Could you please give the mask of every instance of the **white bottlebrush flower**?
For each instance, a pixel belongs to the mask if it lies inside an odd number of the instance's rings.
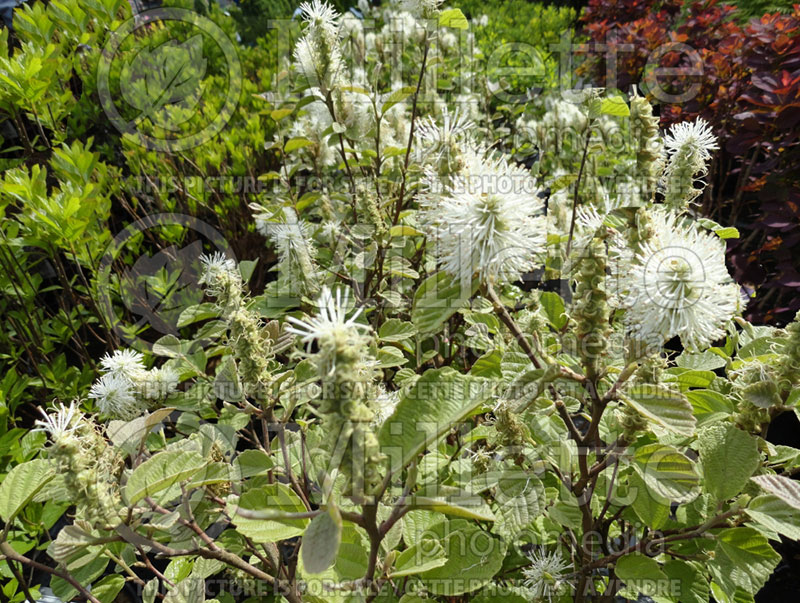
[[[199,283],[204,284],[211,285],[222,276],[238,275],[238,273],[235,260],[231,259],[221,252],[216,252],[210,255],[205,254],[200,257],[200,261],[202,266],[202,273]]]
[[[205,286],[206,292],[217,300],[218,305],[223,308],[225,316],[240,304],[243,294],[244,284],[235,261],[219,251],[213,254],[201,256],[201,276],[198,283]]]
[[[552,601],[554,597],[564,594],[568,584],[567,576],[570,565],[561,555],[558,551],[549,552],[543,548],[529,552],[526,556],[530,561],[530,565],[522,569],[524,584],[530,591],[534,601]]]
[[[112,355],[107,354],[101,359],[100,364],[103,370],[107,373],[123,377],[133,381],[139,378],[144,371],[145,373],[144,358],[142,354],[131,349],[124,350],[115,350]]]
[[[339,37],[339,13],[327,3],[320,0],[302,3],[299,8],[307,25],[304,34],[297,43],[294,54],[298,68],[306,77],[311,86],[319,88],[324,95],[336,86],[344,74],[344,66]]]
[[[304,19],[309,25],[335,33],[338,26],[339,15],[335,8],[323,0],[313,0],[310,2],[304,2],[299,5],[299,9],[302,14]]]
[[[106,374],[93,384],[88,395],[91,398],[95,400],[101,412],[116,419],[131,420],[141,415],[145,410],[144,404],[138,400],[134,394],[132,382],[121,376],[113,374]]]
[[[62,402],[54,413],[48,413],[40,408],[39,412],[43,416],[43,420],[36,420],[34,431],[43,431],[47,432],[52,440],[57,443],[64,438],[75,432],[79,425],[79,420],[83,417],[73,401],[67,408]]]
[[[694,187],[694,177],[707,174],[707,163],[711,158],[713,151],[719,148],[711,128],[701,117],[694,122],[681,122],[672,126],[664,141],[664,149],[667,155],[667,162],[660,183],[666,204],[676,209],[682,209],[703,191]]]
[[[421,148],[421,159],[427,159],[438,163],[442,158],[458,151],[476,124],[458,109],[451,113],[445,105],[442,111],[442,121],[440,125],[431,115],[420,121],[416,129],[416,136]]]
[[[352,339],[355,334],[357,338],[359,329],[368,329],[367,325],[360,324],[355,321],[361,313],[362,308],[358,308],[351,317],[347,318],[348,309],[349,291],[345,289],[343,294],[341,289],[337,289],[334,297],[329,287],[323,287],[317,305],[319,310],[318,315],[305,320],[290,317],[286,319],[293,325],[287,328],[288,332],[301,336],[303,343],[310,344],[317,340],[321,343]]]
[[[694,122],[682,122],[672,125],[669,132],[664,141],[664,146],[670,155],[682,152],[703,161],[708,161],[711,157],[711,152],[719,149],[716,138],[707,122],[703,118],[699,118]]]
[[[678,214],[658,210],[651,215],[653,236],[644,243],[628,268],[623,284],[622,304],[626,307],[625,324],[638,339],[659,343],[679,335],[682,343],[687,349],[703,349],[725,334],[725,326],[740,309],[741,302],[738,288],[732,281],[725,264],[725,243],[714,234],[682,221]]]
[[[170,368],[164,367],[149,370],[136,384],[137,389],[144,398],[151,399],[161,399],[165,398],[176,391],[179,380],[179,376],[177,372]]]
[[[506,159],[486,149],[470,149],[461,156],[462,168],[449,184],[443,184],[440,196],[435,181],[430,181],[428,187],[431,194],[420,217],[422,224],[433,239],[435,256],[446,272],[460,279],[460,283],[469,283],[476,272],[484,280],[511,282],[519,279],[522,274],[535,268],[539,254],[544,250],[546,225],[543,202],[537,195],[535,183],[526,170],[509,164]]]

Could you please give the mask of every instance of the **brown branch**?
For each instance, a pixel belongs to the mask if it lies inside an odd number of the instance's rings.
[[[53,568],[33,560],[18,553],[6,542],[0,542],[0,551],[6,558],[29,566],[35,569],[58,577],[67,582],[82,595],[86,599],[92,603],[102,603],[95,597],[74,578],[69,574],[56,568]],[[9,563],[9,566],[13,565]]]

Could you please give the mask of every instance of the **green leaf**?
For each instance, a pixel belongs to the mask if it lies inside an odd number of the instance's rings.
[[[242,452],[235,458],[235,464],[242,479],[268,473],[274,466],[274,464],[270,457],[263,451],[254,449],[250,449]]]
[[[444,548],[447,561],[444,565],[420,574],[420,579],[429,592],[441,596],[452,597],[479,589],[490,581],[501,568],[506,551],[504,543],[473,523],[462,519],[438,523],[430,529],[430,536],[440,542]]]
[[[499,349],[495,349],[478,358],[470,369],[469,373],[474,376],[488,378],[498,378],[502,377],[501,363],[503,355]]]
[[[96,554],[90,562],[77,568],[73,568],[69,565],[66,566],[70,574],[79,584],[90,584],[104,573],[109,563],[108,557]],[[79,592],[70,584],[61,578],[53,576],[50,582],[50,586],[53,591],[54,595],[63,601],[71,601]]]
[[[411,510],[404,516],[402,528],[403,538],[406,542],[412,543],[417,542],[436,525],[447,520],[445,516],[437,512],[426,510]]]
[[[205,459],[196,451],[175,450],[158,453],[134,469],[125,486],[124,491],[127,504],[132,506],[141,500],[191,477],[206,465]]]
[[[467,416],[486,399],[488,393],[482,380],[461,374],[449,368],[428,370],[404,394],[391,418],[384,423],[378,435],[380,447],[390,460],[390,472],[394,473],[414,460],[423,450]]]
[[[381,341],[388,342],[401,342],[413,338],[417,331],[416,327],[412,323],[395,318],[390,318],[383,323],[379,329],[378,336]]]
[[[756,439],[732,425],[717,424],[708,427],[699,434],[696,446],[700,456],[704,477],[704,486],[718,501],[725,501],[740,493],[747,483],[750,477],[760,464],[760,456]]]
[[[702,426],[727,418],[733,411],[733,405],[720,393],[710,390],[693,390],[686,393],[686,396],[693,408],[693,413],[697,420],[698,426]]]
[[[682,392],[690,391],[690,388],[706,388],[715,380],[716,376],[712,371],[698,370],[685,370],[674,368],[669,370],[668,373],[670,380],[674,379]]]
[[[313,141],[303,137],[297,137],[291,139],[287,141],[283,150],[287,153],[309,146],[316,144]]]
[[[752,594],[759,592],[782,557],[771,547],[767,539],[755,529],[747,527],[739,527],[722,530],[717,536],[717,553],[722,552],[735,564],[737,571],[732,577],[736,584]]]
[[[291,514],[302,513],[306,511],[305,506],[296,494],[287,486],[281,483],[277,483],[249,490],[242,495],[238,501],[238,506],[229,502],[228,511],[238,532],[258,543],[275,542],[302,535],[305,531],[310,520],[289,518]],[[250,511],[258,511],[263,513],[264,519],[253,519],[237,514],[238,508]]]
[[[384,114],[393,106],[403,101],[410,96],[415,93],[415,88],[410,86],[406,86],[392,92],[385,102],[382,104],[381,113]],[[396,234],[391,236],[397,236]]]
[[[115,599],[125,584],[125,578],[121,575],[108,575],[92,586],[91,594],[102,602],[100,603],[114,603]]]
[[[461,10],[457,8],[448,9],[441,12],[439,18],[439,26],[443,27],[447,27],[465,30],[469,29],[469,23]]]
[[[185,308],[181,313],[178,320],[177,327],[181,328],[200,321],[219,316],[219,311],[213,303],[207,302],[194,305]]]
[[[389,578],[398,578],[422,573],[443,566],[447,561],[444,549],[438,541],[430,538],[425,538],[399,554],[396,560],[394,567],[389,574]]]
[[[307,527],[303,535],[301,547],[301,554],[305,570],[312,574],[320,574],[334,564],[341,543],[342,527],[341,515],[335,506],[331,506],[324,512],[316,516]]]
[[[154,578],[146,583],[142,591],[142,597],[143,603],[154,603],[157,594],[159,590],[159,578]]]
[[[452,516],[481,521],[495,521],[495,515],[482,498],[478,496],[472,497],[465,497],[453,499],[442,497],[413,496],[408,503],[412,509],[432,511]]]
[[[624,99],[620,96],[603,98],[600,107],[600,113],[608,115],[625,117],[630,115],[630,111],[628,106]]]
[[[153,427],[161,423],[175,409],[170,407],[159,409],[150,414],[127,421],[121,421],[113,420],[108,423],[106,427],[106,432],[113,445],[127,454],[132,455],[138,452],[144,439]]]
[[[640,553],[632,553],[621,557],[617,562],[615,572],[618,578],[625,582],[627,587],[623,596],[634,598],[640,593],[650,596],[660,594],[659,589],[668,582],[668,578],[655,560]]]
[[[726,227],[722,228],[714,229],[715,234],[722,239],[739,238],[740,234],[737,228],[733,227]]]
[[[294,110],[293,108],[291,109],[287,108],[285,109],[276,109],[270,112],[270,117],[277,122],[292,114]]]
[[[335,564],[335,571],[342,579],[354,580],[363,578],[367,570],[369,558],[369,546],[363,531],[344,521],[339,550]]]
[[[163,599],[163,603],[201,603],[205,601],[205,581],[188,577],[175,585],[167,594]]]
[[[665,428],[681,435],[689,436],[694,435],[696,427],[696,420],[692,413],[692,407],[685,396],[681,393],[677,393],[663,387],[654,385],[638,385],[630,388],[622,397],[623,401],[644,416]]]
[[[725,359],[711,350],[706,350],[700,353],[690,353],[684,352],[675,360],[678,367],[694,370],[712,371],[723,367],[727,364]]]
[[[666,524],[670,514],[670,505],[660,497],[653,497],[641,477],[636,473],[632,473],[629,478],[629,490],[630,494],[634,499],[631,505],[634,511],[641,521],[651,529],[658,530]]]
[[[686,502],[693,499],[696,495],[699,488],[700,479],[695,470],[694,463],[683,454],[673,447],[659,444],[648,444],[636,449],[634,456],[634,468],[643,479],[650,492],[665,501]]]
[[[759,524],[773,531],[781,534],[793,540],[800,540],[800,510],[793,507],[774,495],[762,495],[753,499],[745,510],[748,515]]]
[[[377,363],[376,368],[385,368],[401,366],[407,363],[408,361],[401,350],[393,346],[386,346],[378,349]]]
[[[791,506],[796,509],[800,509],[800,484],[796,481],[786,477],[775,475],[763,475],[750,478],[767,492],[776,496]]]
[[[680,560],[675,559],[671,559],[664,564],[662,569],[672,583],[676,581],[680,584],[677,592],[671,592],[672,599],[684,603],[708,603],[709,599],[709,588],[704,573],[697,565]]]
[[[16,516],[55,475],[55,468],[49,460],[43,459],[36,459],[15,466],[6,476],[0,484],[0,516],[8,525]]]
[[[745,400],[760,408],[768,408],[782,404],[782,400],[775,382],[771,381],[761,381],[749,384],[742,389],[742,395]]]
[[[544,485],[537,477],[521,472],[506,472],[498,481],[495,495],[500,519],[497,530],[499,534],[509,540],[513,540],[545,511],[546,498]]]
[[[568,318],[565,312],[565,306],[562,297],[554,292],[542,292],[540,296],[540,302],[551,325],[557,330],[561,330],[568,322]]]
[[[463,290],[458,280],[441,271],[426,279],[415,292],[411,316],[412,321],[421,333],[432,333],[438,330],[444,322],[467,303],[477,287],[477,281],[473,281],[471,291]]]
[[[390,228],[389,233],[390,237],[420,236],[424,236],[424,233],[410,226],[399,224],[401,225],[396,225]]]
[[[495,583],[487,587],[482,591],[478,593],[471,599],[471,603],[530,603],[530,590],[526,587],[521,585],[517,586],[498,584]],[[422,603],[428,603],[427,601]]]

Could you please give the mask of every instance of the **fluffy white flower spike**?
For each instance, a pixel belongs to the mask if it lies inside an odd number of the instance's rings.
[[[661,211],[652,214],[653,237],[643,244],[630,267],[624,286],[623,304],[626,308],[625,323],[637,338],[659,344],[675,336],[680,336],[682,344],[689,349],[703,349],[725,334],[725,325],[740,309],[741,300],[738,289],[728,273],[725,262],[725,244],[716,235],[684,222],[676,213]]]
[[[339,15],[334,8],[326,2],[318,0],[311,2],[304,2],[299,6],[307,25],[303,36],[296,44],[294,56],[297,61],[299,70],[303,72],[311,85],[318,88],[325,94],[336,86],[343,75],[343,62],[339,38]]]
[[[124,377],[130,380],[134,380],[140,377],[141,373],[145,370],[143,354],[129,348],[125,350],[115,350],[112,355],[107,354],[101,359],[100,364],[104,371],[108,373]]]
[[[558,596],[564,593],[565,588],[568,584],[566,576],[570,566],[557,551],[551,553],[542,548],[529,552],[527,556],[531,564],[521,570],[525,579],[524,584],[529,590],[534,601],[552,601],[554,596]]]
[[[109,373],[104,375],[92,385],[88,397],[95,399],[101,412],[117,419],[131,420],[141,415],[145,410],[145,405],[136,398],[133,390],[131,381],[119,375]]]
[[[32,431],[43,431],[47,432],[52,440],[57,443],[65,437],[70,435],[78,428],[78,424],[82,415],[76,406],[73,401],[67,408],[61,403],[55,413],[49,414],[40,407],[39,412],[43,416],[43,420],[36,420],[34,425],[38,426]]]
[[[535,183],[526,170],[509,164],[506,159],[485,149],[467,150],[462,156],[463,168],[453,179],[451,184],[443,184],[443,195],[429,198],[427,210],[421,213],[422,223],[434,240],[434,253],[445,271],[460,279],[460,283],[470,283],[475,272],[485,281],[512,282],[536,266],[537,258],[543,250],[546,239],[546,222],[543,215],[544,205],[536,193]],[[429,189],[436,193],[436,182]]]
[[[670,155],[680,152],[685,152],[695,158],[704,162],[711,159],[711,152],[719,149],[716,138],[707,122],[702,118],[697,118],[696,122],[682,122],[672,125],[669,133],[665,138],[664,145]]]
[[[309,23],[324,29],[335,32],[337,27],[338,15],[337,11],[329,4],[322,0],[314,0],[311,2],[304,2],[299,5],[299,8],[302,13],[305,20]]]
[[[664,141],[664,148],[669,158],[661,180],[661,185],[667,205],[677,209],[682,209],[703,191],[694,187],[694,176],[707,174],[707,163],[711,158],[711,152],[719,148],[711,128],[701,117],[694,122],[681,122],[672,126]]]
[[[355,322],[363,308],[358,308],[350,318],[346,318],[349,295],[349,291],[345,290],[343,295],[341,289],[337,289],[335,298],[328,287],[323,287],[317,303],[319,310],[318,315],[306,320],[290,317],[286,319],[293,325],[286,330],[302,337],[303,343],[310,344],[316,340],[321,342],[334,341],[342,337],[348,338],[359,329],[367,329],[368,325],[363,325]]]
[[[418,138],[429,146],[446,146],[462,137],[472,129],[475,125],[466,115],[460,112],[458,108],[451,113],[445,106],[442,113],[442,123],[440,126],[433,117],[429,116],[420,122],[417,128],[417,134]]]
[[[306,284],[315,279],[317,270],[315,264],[316,250],[314,246],[310,228],[308,223],[300,219],[292,208],[284,208],[281,222],[268,221],[264,218],[256,221],[259,232],[271,240],[280,259],[280,268],[282,276],[294,282]]]
[[[229,258],[222,252],[216,252],[210,255],[203,255],[199,258],[202,265],[203,271],[200,281],[201,284],[210,284],[218,278],[222,274],[228,275],[237,272],[236,267],[236,263],[233,259]]]

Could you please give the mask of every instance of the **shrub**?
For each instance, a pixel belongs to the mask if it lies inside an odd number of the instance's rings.
[[[758,292],[748,311],[749,318],[778,323],[789,320],[798,307],[799,274],[791,258],[796,255],[800,238],[795,207],[798,190],[796,175],[798,141],[796,128],[798,95],[797,58],[800,47],[800,14],[767,14],[740,25],[742,13],[734,6],[710,2],[683,3],[673,0],[658,2],[633,0],[619,3],[591,2],[582,18],[588,35],[596,42],[633,45],[632,51],[620,53],[618,81],[606,84],[624,89],[640,83],[647,88],[645,67],[650,53],[661,45],[678,42],[694,46],[698,63],[688,53],[668,52],[657,63],[662,66],[687,69],[702,67],[702,77],[689,80],[681,75],[660,83],[666,92],[681,94],[694,82],[699,88],[687,101],[661,104],[661,118],[664,125],[699,116],[711,121],[722,142],[722,151],[711,171],[709,187],[699,208],[705,216],[737,224],[743,232],[742,242],[732,245],[730,256],[739,280],[749,283]],[[602,82],[607,68],[601,59],[591,61],[598,81]]]
[[[646,595],[669,601],[752,600],[779,562],[769,539],[800,536],[800,497],[791,476],[800,465],[800,450],[769,445],[762,439],[773,417],[800,404],[800,316],[785,329],[754,326],[740,316],[745,303],[725,264],[725,244],[738,231],[694,216],[689,204],[701,195],[719,141],[703,119],[677,123],[662,135],[647,99],[594,89],[550,95],[535,106],[516,108],[519,141],[536,144],[541,154],[532,170],[514,161],[515,141],[502,140],[508,125],[479,110],[488,87],[469,61],[464,68],[473,85],[454,94],[455,54],[443,35],[469,26],[459,11],[418,0],[397,24],[392,7],[374,13],[382,26],[369,38],[357,19],[343,19],[320,1],[304,6],[305,22],[290,72],[241,111],[248,132],[230,133],[236,146],[268,133],[269,167],[254,163],[262,156],[216,142],[207,149],[273,184],[251,203],[253,225],[267,241],[272,277],[261,292],[250,285],[256,265],[221,252],[201,254],[198,302],[182,310],[177,330],[152,342],[146,355],[122,345],[100,358],[98,374],[86,398],[54,404],[2,459],[8,470],[0,486],[1,548],[6,597],[36,599],[19,566],[51,574],[50,585],[59,598],[112,601],[127,582],[136,585],[145,601],[289,601],[609,601]],[[26,165],[12,174],[27,187],[15,221],[26,229],[50,228],[44,239],[60,242],[71,222],[32,224],[22,210],[43,209],[70,186],[75,165],[94,166],[81,191],[86,195],[110,175],[84,145],[76,143],[49,159],[58,184],[47,188]],[[146,176],[164,163],[213,170],[215,162],[176,152],[145,158],[127,146],[124,157],[142,162]],[[163,228],[178,246],[186,242],[181,228]],[[80,218],[93,209],[64,202]],[[62,529],[48,533],[69,508]]]

